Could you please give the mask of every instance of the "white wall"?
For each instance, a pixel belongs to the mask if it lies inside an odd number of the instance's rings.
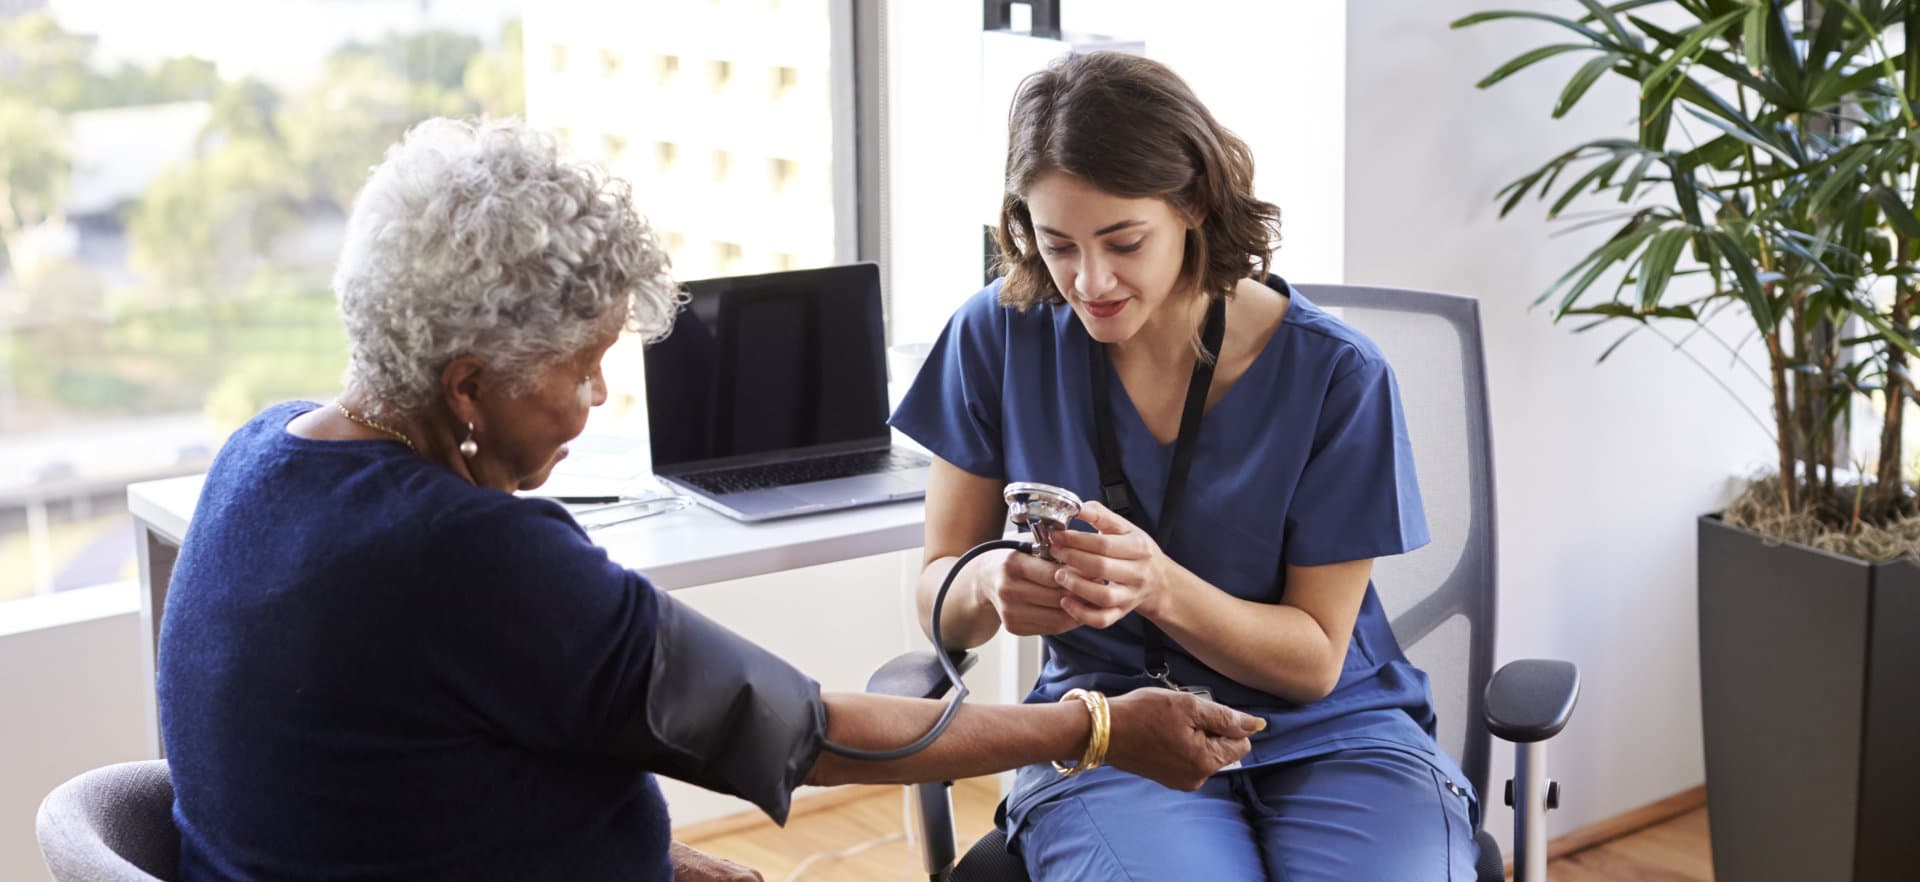
[[[34,837],[34,819],[40,802],[57,784],[85,770],[107,764],[148,758],[143,736],[145,723],[141,701],[137,599],[129,583],[14,601],[0,608],[0,879],[23,882],[49,879]]]
[[[890,337],[896,344],[932,341],[955,308],[981,285],[981,220],[976,209],[979,197],[973,176],[954,169],[974,169],[979,147],[981,49],[978,37],[982,15],[978,4],[961,2],[895,2],[887,12],[889,123],[886,146],[890,178],[890,264],[887,268],[890,306]]]
[[[1097,3],[1063,3],[1063,27],[1146,40],[1148,56],[1168,65],[1185,79],[1218,120],[1246,141],[1255,158],[1255,194],[1282,207],[1283,239],[1273,270],[1294,281],[1338,282],[1345,229],[1341,184],[1346,161],[1343,93],[1339,86],[1348,48],[1340,37],[1347,0],[1189,0],[1176,5],[1159,0],[1103,0]]]
[[[1450,19],[1494,7],[1553,9],[1565,13],[1573,4],[1540,0],[1349,1],[1348,27],[1345,280],[1472,294],[1481,299],[1493,409],[1500,538],[1499,658],[1562,657],[1580,665],[1585,689],[1573,724],[1552,743],[1551,774],[1563,783],[1563,809],[1548,816],[1550,836],[1601,820],[1697,785],[1703,780],[1698,679],[1693,518],[1723,503],[1732,477],[1767,462],[1769,440],[1703,372],[1650,336],[1631,341],[1601,366],[1593,363],[1615,334],[1603,330],[1577,336],[1527,305],[1593,245],[1600,231],[1554,239],[1537,202],[1498,222],[1495,190],[1562,150],[1591,137],[1631,132],[1634,93],[1624,81],[1602,83],[1578,112],[1557,123],[1548,114],[1571,67],[1546,65],[1482,93],[1472,83],[1514,54],[1561,38],[1550,27],[1500,24],[1449,32]],[[1507,842],[1512,818],[1497,797],[1489,801],[1488,827]],[[1511,774],[1511,752],[1496,753],[1495,782]],[[1758,387],[1747,383],[1756,411],[1767,412]]]
[[[1285,242],[1273,269],[1290,279],[1336,281],[1342,267],[1343,96],[1338,86],[1344,55],[1340,38],[1344,0],[1274,3],[1251,0],[1190,0],[1172,17],[1158,0],[1103,0],[1099,3],[1065,3],[1065,29],[1145,42],[1147,55],[1168,64],[1183,76],[1224,124],[1246,140],[1256,156],[1256,191],[1284,211]],[[892,264],[890,274],[894,342],[931,341],[960,302],[980,286],[982,203],[997,198],[996,183],[977,176],[983,152],[996,155],[1004,147],[984,145],[978,124],[983,114],[1005,115],[1004,106],[982,107],[980,8],[972,3],[892,2],[889,11],[889,83]]]

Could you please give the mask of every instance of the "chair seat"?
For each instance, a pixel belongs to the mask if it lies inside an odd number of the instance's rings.
[[[173,791],[166,760],[121,763],[87,771],[55,788],[42,803],[35,824],[40,848],[55,882],[164,882],[176,877],[179,859],[179,835],[172,820]]]
[[[1022,861],[1008,851],[1005,832],[997,827],[991,829],[977,841],[960,860],[947,882],[1027,882],[1028,878]]]
[[[1505,869],[1499,845],[1488,832],[1483,829],[1476,832],[1476,841],[1479,847],[1479,851],[1476,863],[1478,882],[1502,882],[1505,878]]]

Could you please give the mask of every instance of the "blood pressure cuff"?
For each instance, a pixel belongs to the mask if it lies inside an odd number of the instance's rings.
[[[825,739],[825,709],[819,684],[776,656],[663,593],[658,594],[660,611],[649,675],[646,706],[621,735],[619,753],[640,759],[649,771],[751,801],[777,823],[785,825],[792,794],[814,765]]]

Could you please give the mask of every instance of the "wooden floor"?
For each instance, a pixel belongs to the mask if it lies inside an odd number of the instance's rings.
[[[702,825],[676,832],[676,836],[696,848],[756,868],[771,882],[891,882],[926,879],[919,869],[917,846],[910,850],[903,830],[903,788],[861,790],[857,798],[808,812],[803,804],[784,830],[767,823]],[[1551,862],[1548,875],[1553,882],[1713,882],[1705,808],[1697,808],[1665,821]],[[961,843],[970,843],[990,827],[997,794],[993,779],[978,779],[957,783],[953,793]]]
[[[833,807],[791,816],[784,830],[763,821],[735,832],[703,837],[697,830],[676,831],[676,837],[694,848],[759,869],[768,882],[895,882],[899,880],[925,880],[916,843],[910,848],[904,832],[905,787],[888,787]],[[969,844],[990,829],[999,797],[995,779],[979,778],[955,783],[953,797],[958,841]],[[842,858],[834,854],[865,845],[866,849]],[[804,869],[799,865],[816,854]]]
[[[1697,808],[1666,821],[1552,862],[1548,874],[1552,882],[1613,882],[1618,879],[1639,882],[1713,882],[1706,808]]]

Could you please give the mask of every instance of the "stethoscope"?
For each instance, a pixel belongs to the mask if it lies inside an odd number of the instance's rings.
[[[976,545],[960,556],[947,574],[936,594],[930,617],[930,635],[935,648],[935,655],[953,688],[953,694],[941,715],[926,733],[910,744],[889,750],[868,750],[842,745],[823,739],[824,749],[839,755],[861,760],[882,761],[902,758],[926,749],[945,732],[969,692],[950,653],[945,650],[941,634],[941,618],[945,599],[955,579],[965,565],[982,554],[999,549],[1010,549],[1051,560],[1052,539],[1056,532],[1067,530],[1083,504],[1076,494],[1063,488],[1037,482],[1016,482],[1006,485],[1003,496],[1009,508],[1009,521],[1031,533],[1032,541],[998,539]]]

